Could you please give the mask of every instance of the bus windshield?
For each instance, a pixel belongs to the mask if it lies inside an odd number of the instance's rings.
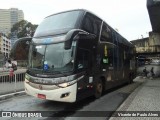
[[[74,28],[78,19],[80,11],[68,11],[70,12],[66,12],[53,15],[45,18],[42,22],[38,27],[35,33],[35,36],[49,35],[53,34],[53,33],[58,31],[62,31],[66,29],[70,29]]]
[[[64,42],[60,43],[44,45],[32,45],[30,53],[29,64],[29,69],[32,70],[45,72],[49,73],[60,72],[65,72],[72,71],[73,69],[74,62],[75,48],[75,42],[72,43],[72,45],[71,49],[67,50],[64,49]]]

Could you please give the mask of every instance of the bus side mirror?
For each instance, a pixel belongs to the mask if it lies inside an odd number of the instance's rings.
[[[33,38],[25,37],[23,38],[21,38],[16,41],[12,48],[10,53],[10,57],[15,60],[27,60],[28,58],[29,49],[30,43],[32,39]]]
[[[71,48],[71,45],[74,38],[79,32],[79,30],[77,29],[72,29],[74,30],[70,30],[66,35],[64,46],[64,49],[67,50]]]
[[[33,56],[36,57],[37,55],[37,49],[35,48],[33,48]]]
[[[80,32],[77,37],[79,38],[77,39],[86,40],[91,40],[96,38],[96,35],[88,33],[88,34],[81,32]]]
[[[71,48],[71,45],[74,38],[74,40],[81,39],[95,39],[96,37],[97,36],[93,34],[89,34],[88,32],[78,29],[72,29],[74,30],[70,30],[66,35],[64,49],[66,50]]]
[[[71,48],[71,45],[72,41],[70,40],[66,40],[68,41],[65,41],[64,45],[64,49],[67,50]]]

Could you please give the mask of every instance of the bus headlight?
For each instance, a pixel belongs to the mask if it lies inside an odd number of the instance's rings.
[[[68,83],[63,83],[58,85],[59,87],[63,87],[64,88],[68,86]]]
[[[64,88],[74,84],[78,81],[76,80],[72,80],[74,81],[67,82],[60,84],[58,84],[58,87],[60,87]]]

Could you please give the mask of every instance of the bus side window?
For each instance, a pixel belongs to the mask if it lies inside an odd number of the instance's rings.
[[[82,29],[83,29],[88,32],[91,33],[93,33],[93,22],[91,18],[89,17],[91,16],[86,15],[84,19]]]
[[[101,35],[101,39],[100,40],[104,42],[108,42],[113,43],[112,36],[112,30],[106,25],[108,24],[103,23],[102,31]]]
[[[82,29],[83,29],[88,32],[96,35],[99,36],[100,32],[100,28],[101,26],[102,20],[101,20],[97,17],[91,14],[87,13],[84,18],[83,25],[82,24]]]

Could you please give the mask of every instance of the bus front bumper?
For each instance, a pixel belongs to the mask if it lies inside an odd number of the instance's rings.
[[[67,102],[74,102],[76,101],[77,89],[77,83],[74,84],[70,86],[64,88],[60,88],[52,90],[43,90],[43,85],[41,85],[42,87],[42,89],[38,89],[31,86],[27,83],[25,81],[24,85],[25,83],[25,92],[30,95],[38,98],[50,100],[54,101]]]

